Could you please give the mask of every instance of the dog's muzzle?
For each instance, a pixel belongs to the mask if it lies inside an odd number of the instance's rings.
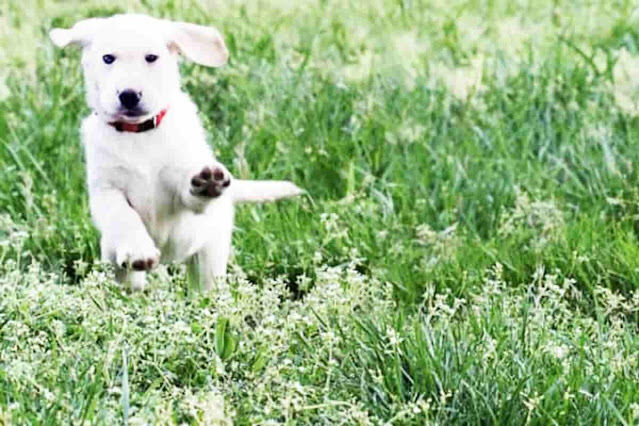
[[[112,126],[119,132],[126,132],[139,133],[154,129],[158,127],[161,123],[165,115],[166,115],[167,109],[163,109],[163,110],[153,117],[143,122],[139,123],[115,122],[111,122],[108,124]]]

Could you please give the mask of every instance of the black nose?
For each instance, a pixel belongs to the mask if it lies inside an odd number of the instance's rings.
[[[129,109],[133,109],[139,104],[141,95],[137,92],[133,90],[127,89],[119,94],[119,99],[121,103],[125,108]]]

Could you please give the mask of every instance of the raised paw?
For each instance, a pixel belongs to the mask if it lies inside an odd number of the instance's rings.
[[[150,270],[159,263],[160,251],[155,246],[143,247],[137,247],[137,248],[125,246],[121,246],[116,251],[116,262],[121,268],[128,269],[132,269],[136,271],[146,271]]]
[[[217,165],[212,167],[205,166],[200,172],[191,179],[191,193],[196,196],[202,197],[215,198],[221,195],[229,186],[231,182],[231,174],[221,165]]]

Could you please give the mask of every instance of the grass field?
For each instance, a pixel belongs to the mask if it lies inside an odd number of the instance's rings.
[[[0,13],[0,424],[527,424],[639,424],[639,25],[639,4],[632,0],[270,0],[138,0],[3,0]],[[52,26],[70,26],[80,18],[134,11],[217,26],[225,34],[232,57],[227,67],[214,70],[183,63],[183,85],[198,104],[213,148],[236,177],[289,178],[308,190],[309,198],[272,205],[240,207],[237,216],[234,259],[228,281],[206,294],[189,291],[180,268],[159,269],[145,294],[130,294],[114,283],[110,269],[98,263],[98,234],[90,223],[78,126],[86,113],[78,51],[56,51],[45,36]]]

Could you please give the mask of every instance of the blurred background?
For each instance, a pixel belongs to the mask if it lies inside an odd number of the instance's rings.
[[[56,422],[116,424],[138,415],[137,423],[248,424],[450,424],[454,423],[631,424],[639,419],[637,313],[639,309],[639,172],[639,6],[635,0],[272,0],[242,1],[172,0],[2,0],[0,7],[0,424]],[[197,104],[215,152],[237,178],[291,179],[310,193],[306,199],[237,209],[232,289],[192,298],[178,274],[155,276],[149,294],[125,295],[97,265],[99,236],[90,223],[79,124],[87,114],[78,49],[56,50],[46,36],[52,27],[69,27],[82,18],[135,12],[218,27],[230,50],[230,64],[217,70],[182,63],[183,86]]]
[[[229,66],[215,70],[183,63],[183,85],[197,103],[216,152],[238,177],[293,179],[310,192],[313,202],[241,209],[236,233],[238,262],[259,274],[289,274],[291,279],[309,269],[308,253],[320,246],[335,265],[349,258],[352,247],[395,282],[414,299],[425,281],[459,282],[462,269],[481,270],[500,257],[516,279],[522,279],[541,262],[578,270],[582,280],[593,283],[603,280],[628,289],[637,272],[637,251],[618,253],[608,243],[632,245],[637,202],[635,165],[639,152],[635,147],[639,93],[639,13],[633,1],[460,1],[381,0],[369,1],[26,1],[6,0],[0,8],[0,124],[2,175],[0,182],[2,208],[16,224],[27,227],[31,236],[26,242],[30,255],[75,277],[79,264],[95,259],[97,238],[89,223],[78,125],[86,113],[78,50],[55,50],[45,34],[54,26],[69,27],[82,18],[132,11],[217,26],[224,34],[231,53]],[[321,213],[337,213],[348,229],[349,243],[331,240],[318,219]],[[590,253],[597,246],[609,266],[573,264],[574,252]],[[438,234],[446,230],[463,243],[441,249]],[[519,208],[525,211],[510,223],[504,215],[516,215]],[[575,219],[564,223],[565,214]]]

